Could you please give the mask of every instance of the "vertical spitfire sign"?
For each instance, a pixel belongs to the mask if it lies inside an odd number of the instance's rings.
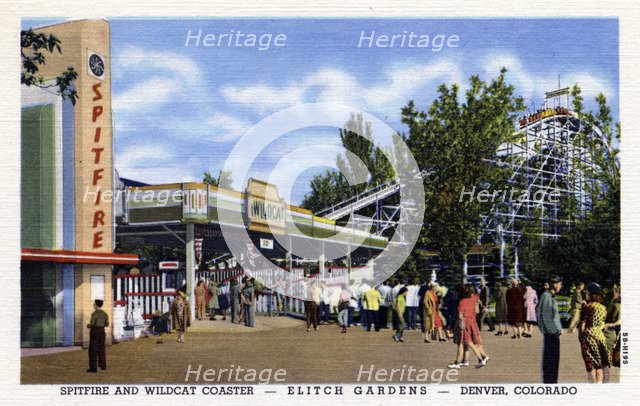
[[[41,74],[46,77],[53,77],[71,65],[79,72],[74,84],[78,97],[74,110],[74,148],[75,224],[75,250],[86,252],[96,252],[111,253],[113,249],[112,198],[111,200],[113,171],[112,154],[112,120],[110,74],[110,33],[109,22],[102,20],[80,20],[44,27],[37,29],[47,35],[51,34],[60,39],[64,54],[48,57]]]
[[[73,120],[69,129],[72,165],[73,169],[72,178],[74,193],[72,207],[74,218],[73,240],[68,248],[86,255],[94,253],[113,253],[113,198],[112,120],[110,64],[110,24],[104,20],[79,20],[38,28],[36,32],[53,35],[60,40],[63,52],[49,55],[40,72],[44,78],[50,80],[72,65],[79,74],[74,84],[78,97],[73,108]],[[111,292],[112,266],[107,263],[74,265],[74,294],[73,298],[74,316],[74,341],[89,346],[89,331],[86,327],[93,311],[92,298],[104,297],[103,309],[109,313],[112,308],[112,296]],[[107,344],[111,342],[112,335],[109,326],[107,334]]]
[[[91,150],[94,155],[93,160],[87,163],[94,165],[92,179],[90,188],[95,188],[95,209],[93,213],[92,228],[95,229],[99,226],[105,226],[105,213],[104,209],[99,207],[103,190],[110,190],[111,181],[109,178],[108,183],[104,181],[104,163],[106,157],[102,155],[105,150],[105,137],[103,137],[102,130],[105,123],[104,119],[100,120],[101,116],[106,113],[110,115],[110,106],[107,106],[107,111],[105,112],[104,100],[101,89],[106,78],[105,58],[101,55],[93,51],[87,50],[87,75],[98,80],[91,85],[92,94],[91,95],[91,124],[94,128],[93,137],[93,144]],[[103,247],[104,243],[104,230],[94,230],[91,248],[96,249]],[[111,133],[106,141],[111,145]],[[107,123],[110,123],[111,119],[109,117]]]
[[[249,230],[277,234],[286,234],[286,229],[285,214],[286,206],[279,197],[276,186],[268,183],[253,179],[249,179],[245,195],[246,199],[247,221],[247,226]]]

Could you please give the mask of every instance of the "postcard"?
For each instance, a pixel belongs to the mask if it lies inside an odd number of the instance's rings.
[[[19,272],[19,362],[14,398],[42,392],[59,402],[205,400],[213,403],[334,402],[423,404],[430,401],[575,401],[617,393],[632,370],[631,335],[621,317],[632,307],[621,265],[621,174],[630,175],[621,160],[621,101],[626,84],[621,80],[620,16],[468,17],[225,16],[46,18],[23,14],[12,40],[20,45],[19,117],[11,142],[17,145]]]

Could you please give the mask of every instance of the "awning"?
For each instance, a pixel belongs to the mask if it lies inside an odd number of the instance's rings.
[[[67,250],[57,250],[35,249],[23,248],[21,251],[21,260],[26,261],[51,262],[66,263],[91,264],[109,264],[136,265],[138,262],[138,255],[134,254],[110,253],[86,252]]]

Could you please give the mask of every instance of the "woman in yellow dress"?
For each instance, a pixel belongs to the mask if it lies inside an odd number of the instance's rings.
[[[602,303],[602,289],[598,284],[593,283],[588,286],[588,294],[587,303],[582,306],[580,320],[580,340],[582,355],[588,375],[588,381],[591,383],[606,383],[609,379],[609,369],[612,364],[612,355],[607,345],[605,336],[603,331],[607,312],[605,307]]]

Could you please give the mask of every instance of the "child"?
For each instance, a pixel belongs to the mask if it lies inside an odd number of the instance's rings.
[[[163,343],[162,334],[168,332],[168,325],[167,320],[162,314],[160,310],[156,310],[154,316],[152,320],[149,328],[152,334],[157,336],[156,344],[160,344]]]

